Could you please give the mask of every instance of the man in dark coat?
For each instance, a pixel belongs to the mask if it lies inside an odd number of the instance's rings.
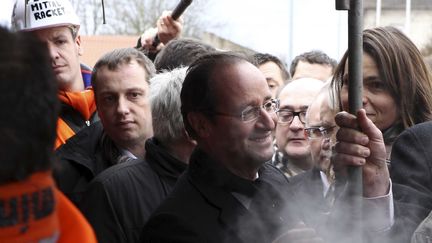
[[[177,183],[173,191],[149,220],[143,232],[143,242],[271,242],[284,232],[300,222],[287,207],[289,192],[284,193],[289,182],[279,170],[265,162],[270,160],[273,153],[272,140],[272,132],[276,125],[278,101],[271,98],[271,94],[263,74],[252,64],[242,57],[232,53],[222,53],[218,52],[201,57],[191,65],[182,88],[181,99],[183,120],[188,134],[197,140],[198,146],[191,157],[189,167]],[[307,228],[303,225],[297,228],[300,233],[300,238],[314,237],[313,230]]]
[[[305,135],[307,136],[314,165],[313,169],[292,178],[291,185],[296,194],[296,199],[301,199],[302,205],[301,209],[305,209],[302,213],[305,222],[315,228],[319,235],[329,240],[335,237],[340,237],[338,233],[334,233],[329,226],[335,224],[332,220],[338,220],[337,224],[345,224],[344,219],[334,215],[341,214],[340,201],[344,200],[338,187],[336,191],[335,174],[331,163],[332,149],[336,143],[336,136],[338,129],[335,122],[335,116],[337,112],[336,103],[331,94],[330,86],[327,83],[321,90],[307,109]],[[391,191],[387,195],[383,195],[377,198],[363,198],[364,207],[363,212],[364,216],[365,232],[364,237],[370,237],[367,242],[382,242],[381,239],[377,239],[376,231],[383,232],[387,231],[392,225],[391,207],[392,209]],[[338,204],[334,204],[335,200],[338,200]],[[348,221],[345,225],[349,225]]]
[[[335,178],[333,169],[331,165],[331,149],[335,142],[335,136],[337,131],[337,127],[334,118],[337,112],[335,104],[331,99],[329,85],[327,84],[321,88],[321,90],[309,106],[306,114],[305,135],[308,141],[314,166],[312,169],[291,178],[291,185],[296,193],[297,197],[302,198],[302,208],[315,209],[307,211],[303,213],[306,222],[314,226],[317,231],[326,227],[326,215],[329,215],[334,201],[334,186]]]
[[[95,94],[98,112],[101,122],[84,129],[67,141],[56,153],[59,160],[54,171],[54,177],[61,191],[77,205],[79,206],[82,194],[91,180],[98,174],[107,168],[130,158],[144,158],[145,154],[144,144],[147,139],[151,137],[153,133],[152,128],[150,106],[148,96],[149,80],[155,73],[154,64],[142,53],[134,48],[116,49],[104,55],[95,65],[92,76],[92,84]]]
[[[159,74],[150,80],[150,96],[154,134],[153,138],[147,140],[145,145],[146,153],[145,160],[130,161],[111,167],[97,176],[90,185],[81,202],[81,209],[93,227],[100,242],[129,243],[138,242],[140,233],[151,214],[173,188],[179,176],[186,168],[191,153],[196,143],[187,136],[184,128],[180,111],[180,90],[187,70],[183,68]]]
[[[189,167],[178,181],[172,192],[150,218],[144,229],[142,242],[322,242],[298,212],[301,207],[297,197],[289,187],[288,179],[276,168],[266,163],[273,155],[272,134],[276,124],[279,101],[271,98],[271,94],[263,74],[244,58],[232,53],[222,53],[216,52],[200,58],[190,66],[182,88],[181,96],[183,121],[188,134],[197,141],[197,147],[191,157]],[[380,157],[385,155],[385,148],[381,133],[366,116],[364,111],[358,119],[347,113],[338,114],[339,125],[347,137],[338,137],[341,147],[336,146],[339,172],[343,172],[348,166],[361,166],[365,175],[364,196],[384,196],[389,193],[390,185],[387,167],[382,165],[386,161]],[[356,130],[358,123],[365,133]],[[365,138],[374,140],[364,145]],[[375,147],[381,148],[384,152],[376,152]],[[354,149],[361,147],[361,151]]]

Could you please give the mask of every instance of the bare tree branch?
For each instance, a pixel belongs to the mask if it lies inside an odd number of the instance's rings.
[[[81,33],[88,35],[105,34],[128,35],[139,35],[149,28],[156,26],[156,22],[162,14],[164,10],[173,10],[179,0],[104,0],[107,26],[102,26],[102,0],[71,0],[81,20]],[[205,14],[207,0],[195,0],[186,11],[184,15],[184,25],[183,36],[188,36],[199,37],[202,31],[202,26],[206,26],[201,17]]]

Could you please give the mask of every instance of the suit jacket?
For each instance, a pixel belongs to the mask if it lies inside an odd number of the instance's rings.
[[[286,191],[288,180],[281,171],[269,164],[263,165],[259,172],[259,179],[254,182],[237,177],[222,167],[216,162],[211,160],[204,152],[197,150],[192,155],[189,167],[178,181],[173,191],[151,217],[143,230],[142,241],[154,243],[161,242],[218,242],[272,242],[286,228],[292,226],[293,222],[297,223],[296,217],[292,212],[284,196],[289,195]],[[260,200],[256,200],[259,196]]]

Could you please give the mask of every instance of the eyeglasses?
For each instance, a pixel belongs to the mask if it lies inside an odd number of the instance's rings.
[[[212,114],[225,116],[238,117],[244,122],[250,122],[255,120],[259,118],[261,114],[261,109],[264,109],[268,114],[272,114],[277,112],[279,109],[279,99],[270,99],[262,105],[260,106],[249,107],[242,111],[241,115],[237,115],[229,114],[221,112],[211,112]]]
[[[318,139],[323,137],[328,138],[331,136],[333,131],[335,130],[336,126],[333,126],[325,128],[323,127],[313,127],[305,128],[305,135],[310,139]]]
[[[299,116],[298,117],[301,123],[305,124],[306,111],[302,111],[296,112],[290,110],[284,109],[280,109],[278,112],[278,123],[282,125],[286,125],[291,124],[294,119],[295,116]]]

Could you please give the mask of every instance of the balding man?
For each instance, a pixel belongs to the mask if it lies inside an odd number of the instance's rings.
[[[313,164],[311,156],[309,144],[304,134],[305,124],[305,117],[307,109],[324,84],[321,80],[309,78],[301,78],[288,83],[281,91],[279,95],[280,103],[280,109],[275,134],[277,150],[273,158],[273,163],[284,172],[287,177],[293,176],[312,168]]]

